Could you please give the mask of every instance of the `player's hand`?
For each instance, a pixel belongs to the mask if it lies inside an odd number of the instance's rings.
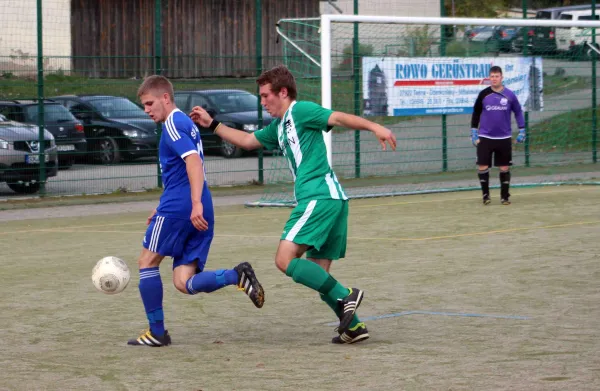
[[[518,137],[517,135],[516,142],[519,143],[523,143],[526,139],[526,130],[524,129],[520,129],[519,132]]]
[[[478,134],[478,130],[474,128],[472,128],[471,131],[471,141],[473,145],[473,146],[477,146],[480,141],[479,138]]]
[[[151,213],[147,219],[146,225],[147,224],[148,226],[151,222],[153,218],[157,212],[157,209],[154,209]]]
[[[201,202],[197,202],[192,204],[192,211],[190,219],[195,228],[200,231],[206,231],[208,228],[208,222],[204,219],[203,214],[203,206]]]
[[[213,118],[209,115],[205,109],[199,106],[194,106],[190,114],[190,118],[196,123],[205,128],[209,127],[211,125]]]
[[[374,131],[375,135],[378,139],[382,147],[382,150],[387,150],[386,141],[395,152],[397,144],[396,138],[392,131],[382,126],[378,126]]]

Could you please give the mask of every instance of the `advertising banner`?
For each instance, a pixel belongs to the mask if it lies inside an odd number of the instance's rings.
[[[434,58],[430,57],[416,58],[390,57],[364,57],[362,62],[363,82],[364,116],[403,116],[457,114],[470,114],[473,110],[473,106],[480,91],[489,86],[489,71],[492,66],[499,66],[503,69],[504,86],[513,91],[518,98],[524,111],[543,111],[543,77],[541,57],[450,58],[446,57]]]

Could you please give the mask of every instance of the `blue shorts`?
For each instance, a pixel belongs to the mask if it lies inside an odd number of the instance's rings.
[[[143,247],[162,256],[171,256],[173,259],[173,269],[178,266],[188,264],[197,261],[197,270],[202,271],[206,263],[212,240],[214,236],[214,232],[211,228],[207,231],[200,231],[195,228],[190,220],[178,219],[155,215],[147,229],[143,241]]]

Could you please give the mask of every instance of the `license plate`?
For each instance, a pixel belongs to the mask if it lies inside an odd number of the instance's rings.
[[[542,33],[538,33],[537,36],[541,38],[545,37],[544,36],[544,34]]]
[[[75,150],[75,146],[73,145],[57,145],[57,150],[60,151],[73,151]]]
[[[38,164],[40,163],[40,159],[39,155],[35,154],[37,155],[26,155],[25,158],[25,163],[30,164]],[[49,155],[47,154],[45,154],[44,160],[46,161],[44,162],[49,162]]]

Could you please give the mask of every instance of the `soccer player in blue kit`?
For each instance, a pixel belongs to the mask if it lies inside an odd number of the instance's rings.
[[[500,169],[501,201],[502,205],[510,205],[510,167],[512,163],[512,147],[511,112],[515,114],[519,132],[515,142],[520,143],[525,142],[526,136],[525,124],[521,106],[516,95],[502,84],[503,76],[501,67],[493,65],[490,69],[490,78],[491,86],[481,91],[475,103],[471,121],[471,141],[477,149],[477,157],[478,175],[483,195],[483,205],[491,204],[489,189],[489,169],[492,164],[492,154],[494,159],[493,164]]]
[[[162,123],[162,133],[159,145],[159,156],[164,188],[158,207],[149,217],[147,223],[148,227],[143,240],[143,248],[138,261],[140,276],[139,288],[149,324],[149,329],[136,338],[128,341],[128,345],[159,347],[169,345],[172,340],[164,325],[163,302],[163,287],[159,270],[160,263],[167,256],[173,257],[173,283],[180,292],[192,295],[202,292],[212,292],[229,285],[236,285],[248,295],[256,307],[261,308],[264,303],[264,292],[250,264],[245,261],[232,269],[211,271],[204,270],[214,231],[214,215],[212,199],[205,177],[203,148],[198,130],[189,117],[178,109],[174,103],[173,87],[169,80],[162,76],[154,75],[145,79],[137,93],[147,114],[157,123]]]

